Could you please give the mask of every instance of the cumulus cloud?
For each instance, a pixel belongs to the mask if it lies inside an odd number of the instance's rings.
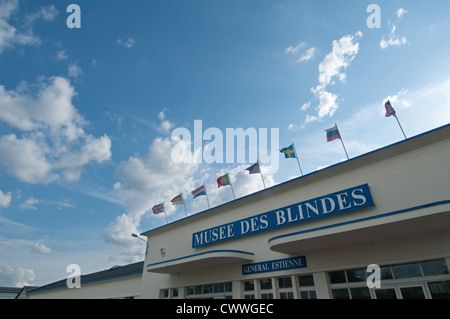
[[[13,26],[10,21],[12,17],[19,5],[19,0],[5,0],[0,2],[0,55],[6,48],[11,48],[17,45],[32,45],[36,46],[41,44],[40,38],[34,34],[32,26],[35,21],[40,20],[49,22],[55,19],[58,13],[57,9],[52,5],[41,8],[38,12],[32,13],[27,15],[25,21],[22,21],[21,25],[23,30],[18,30],[17,27]]]
[[[408,44],[408,41],[406,37],[398,35],[397,32],[397,25],[392,23],[389,20],[389,25],[391,26],[391,30],[388,36],[387,37],[383,36],[379,44],[381,49],[386,49],[392,46],[400,46]],[[403,8],[400,8],[396,13],[396,14],[398,18],[397,22],[399,22],[408,11]]]
[[[40,243],[35,243],[33,247],[32,252],[40,254],[50,254],[51,252],[51,248],[50,248],[44,244]]]
[[[9,206],[11,202],[12,198],[11,192],[3,193],[0,189],[0,208],[5,208],[9,207]]]
[[[5,286],[20,287],[32,285],[33,281],[37,278],[33,270],[25,268],[7,265],[0,265],[0,282]]]
[[[91,162],[101,163],[109,160],[111,156],[111,141],[107,135],[97,138],[84,132],[84,127],[87,123],[74,106],[72,101],[76,93],[69,80],[61,77],[42,78],[37,84],[30,85],[23,83],[17,90],[9,91],[0,85],[0,120],[14,129],[23,132],[19,137],[16,133],[0,136],[0,161],[10,174],[25,182],[32,183],[49,183],[59,178],[61,173],[70,182],[78,179],[85,165]]]
[[[333,116],[338,108],[337,95],[329,92],[327,87],[335,84],[338,79],[341,82],[345,82],[346,78],[345,70],[347,69],[356,57],[359,51],[359,44],[358,40],[364,35],[359,31],[353,35],[347,35],[338,40],[334,40],[332,46],[332,50],[323,60],[319,65],[319,84],[310,90],[319,100],[319,105],[314,109],[318,112],[317,116],[308,115],[306,123],[321,119],[326,116]],[[302,107],[303,111],[309,109],[310,102],[309,102]]]

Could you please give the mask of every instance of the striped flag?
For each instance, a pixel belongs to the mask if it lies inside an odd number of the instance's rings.
[[[341,139],[342,140],[341,136],[338,129],[336,125],[334,127],[326,130],[327,143],[333,141],[337,139]]]
[[[396,112],[392,106],[389,100],[385,103],[386,112],[385,117],[395,116],[396,118]]]
[[[183,202],[182,194],[179,195],[175,197],[171,200],[172,205],[181,205],[185,202]]]
[[[194,199],[200,196],[206,196],[207,194],[206,195],[206,190],[204,185],[203,185],[190,193],[193,195],[193,199]]]

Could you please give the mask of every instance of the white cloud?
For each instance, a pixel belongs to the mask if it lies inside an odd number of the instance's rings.
[[[118,44],[122,46],[127,48],[131,48],[135,45],[136,41],[132,38],[128,38],[127,40],[122,40],[120,37],[117,41]]]
[[[392,25],[392,28],[390,33],[387,38],[387,39],[383,36],[379,44],[381,49],[386,49],[391,46],[399,46],[408,44],[408,39],[407,41],[406,37],[402,37],[396,34],[396,25]]]
[[[5,208],[9,207],[9,206],[11,202],[12,198],[11,192],[3,193],[0,189],[0,208]]]
[[[354,35],[347,35],[338,40],[339,41],[334,40],[332,50],[319,65],[319,85],[315,90],[320,91],[330,84],[334,84],[333,79],[337,77],[342,80],[345,76],[344,70],[348,68],[348,67],[355,58],[359,51],[359,42],[357,42],[363,35],[361,30]]]
[[[83,72],[81,68],[77,65],[76,64],[70,63],[68,67],[68,75],[71,77],[76,79],[77,78],[83,74]]]
[[[68,80],[61,77],[53,77],[47,79],[43,79],[36,85],[22,84],[16,91],[8,91],[0,84],[0,119],[14,129],[22,131],[22,137],[12,134],[0,136],[0,161],[10,174],[28,183],[49,183],[59,178],[59,170],[67,180],[72,181],[78,179],[85,165],[91,162],[101,163],[109,160],[111,156],[111,142],[108,136],[97,138],[85,133],[83,128],[86,122],[73,105],[72,100],[76,93]]]
[[[296,54],[302,49],[306,47],[307,43],[306,42],[302,42],[295,46],[296,47],[291,46],[285,49],[286,54]]]
[[[49,21],[53,21],[55,19],[59,12],[58,11],[54,6],[55,5],[49,5],[51,6],[43,7],[38,11],[34,13],[30,14],[27,15],[27,21],[28,23],[32,23],[37,20],[41,20],[49,22]]]
[[[306,48],[307,44],[306,42],[302,42],[295,46],[296,47],[291,46],[285,49],[285,53],[288,54],[296,56],[302,52],[303,52],[303,53],[297,61],[297,63],[300,63],[305,62],[311,60],[314,56],[316,49],[317,48],[313,47],[304,52],[302,51]]]
[[[57,52],[56,56],[56,60],[59,61],[65,60],[69,58],[68,57],[66,50],[61,50]]]
[[[0,265],[0,281],[3,286],[21,287],[31,285],[36,278],[34,271],[30,269],[20,267],[5,265]]]
[[[158,117],[161,122],[159,126],[157,127],[158,131],[168,133],[174,126],[174,124],[167,120],[166,119],[166,114],[164,114],[170,110],[166,109],[161,110],[159,114],[158,113]]]
[[[40,202],[39,200],[32,197],[31,197],[28,199],[22,204],[18,207],[25,209],[33,210],[37,210],[37,207],[34,205],[36,205]]]
[[[318,113],[318,117],[314,116],[308,115],[305,124],[322,118],[326,116],[333,116],[339,105],[337,102],[338,96],[327,91],[327,86],[336,84],[336,80],[338,80],[345,83],[346,77],[344,70],[348,68],[359,52],[359,44],[358,40],[364,35],[359,31],[354,35],[347,35],[338,40],[333,40],[332,50],[323,60],[319,65],[319,83],[317,87],[311,89],[312,93],[319,99],[319,105],[315,108]],[[302,107],[303,111],[309,108],[310,102]]]
[[[40,38],[36,35],[34,33],[32,29],[32,25],[36,20],[41,20],[49,22],[55,19],[58,12],[53,5],[41,8],[38,12],[32,13],[27,15],[25,21],[21,22],[20,24],[24,30],[19,30],[10,24],[10,20],[19,5],[19,0],[5,0],[0,3],[0,55],[5,49],[14,47],[16,45],[32,45],[36,46],[41,44]]]
[[[402,18],[408,11],[403,8],[400,8],[397,12],[397,14],[398,18]]]
[[[40,254],[50,254],[51,252],[51,248],[50,248],[44,244],[40,243],[35,243],[33,247],[32,252],[34,252]]]
[[[317,49],[313,47],[313,48],[308,49],[300,58],[297,62],[305,62],[311,60],[314,56],[316,50]]]

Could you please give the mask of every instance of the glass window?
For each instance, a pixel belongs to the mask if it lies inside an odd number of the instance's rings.
[[[280,299],[294,299],[294,295],[293,292],[281,292],[280,295]]]
[[[291,277],[284,277],[282,278],[278,278],[278,286],[280,289],[283,288],[292,288],[292,282]]]
[[[366,273],[365,269],[356,269],[352,270],[347,270],[347,274],[348,282],[361,282],[366,281]]]
[[[272,281],[269,277],[268,279],[261,279],[260,282],[260,286],[261,290],[268,289],[272,289]]]
[[[298,282],[300,287],[314,286],[314,284],[313,275],[307,275],[303,276],[299,276],[298,278]]]
[[[397,295],[396,294],[395,289],[391,288],[387,288],[385,289],[375,289],[376,298],[379,299],[397,299]]]
[[[166,289],[162,290],[163,299],[164,298],[168,298],[169,296],[169,290],[167,289]]]
[[[419,287],[414,287],[400,288],[403,299],[425,299],[425,297],[423,289],[420,285]]]
[[[300,298],[303,299],[317,299],[315,290],[307,290],[303,291],[300,291]]]
[[[413,264],[408,264],[398,265],[392,266],[393,271],[396,279],[418,277],[422,276],[419,265],[418,263],[411,263]]]
[[[261,295],[261,299],[273,299],[273,294],[271,293],[262,293]]]
[[[428,286],[433,299],[450,299],[450,281],[442,281],[440,282],[434,282],[428,283]]]
[[[179,288],[174,288],[173,291],[173,297],[178,297],[179,290],[177,289]]]
[[[448,274],[448,269],[445,260],[437,260],[433,261],[421,262],[422,269],[425,276],[430,276]]]
[[[187,295],[193,295],[195,290],[195,287],[193,286],[191,286],[187,288]]]
[[[333,284],[346,283],[345,271],[337,271],[329,273],[330,281]]]
[[[360,288],[350,288],[352,299],[371,299],[370,292],[368,288],[366,287],[362,287]]]
[[[204,285],[203,288],[203,294],[209,294],[213,293],[213,285],[209,285],[211,284],[207,285]]]
[[[226,282],[225,285],[225,292],[232,292],[232,282]]]
[[[219,293],[224,292],[224,284],[222,283],[218,284],[214,284],[214,293]]]
[[[392,271],[390,266],[383,266],[385,267],[381,267],[380,270],[381,279],[384,280],[388,280],[393,279],[393,276]]]
[[[350,297],[349,292],[347,288],[343,288],[345,289],[333,289],[332,292],[333,299],[350,299]]]
[[[244,291],[254,291],[254,281],[244,281]]]

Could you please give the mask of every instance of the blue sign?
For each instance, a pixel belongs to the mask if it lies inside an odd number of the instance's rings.
[[[244,265],[242,267],[242,274],[245,275],[255,274],[262,273],[280,271],[294,269],[307,268],[305,255],[300,257],[290,258],[263,262]]]
[[[192,243],[193,248],[205,246],[225,241],[255,234],[296,224],[307,222],[318,219],[345,213],[365,208],[374,206],[373,199],[370,190],[369,185],[365,184],[324,196],[302,202],[251,217],[201,231],[193,234]]]

